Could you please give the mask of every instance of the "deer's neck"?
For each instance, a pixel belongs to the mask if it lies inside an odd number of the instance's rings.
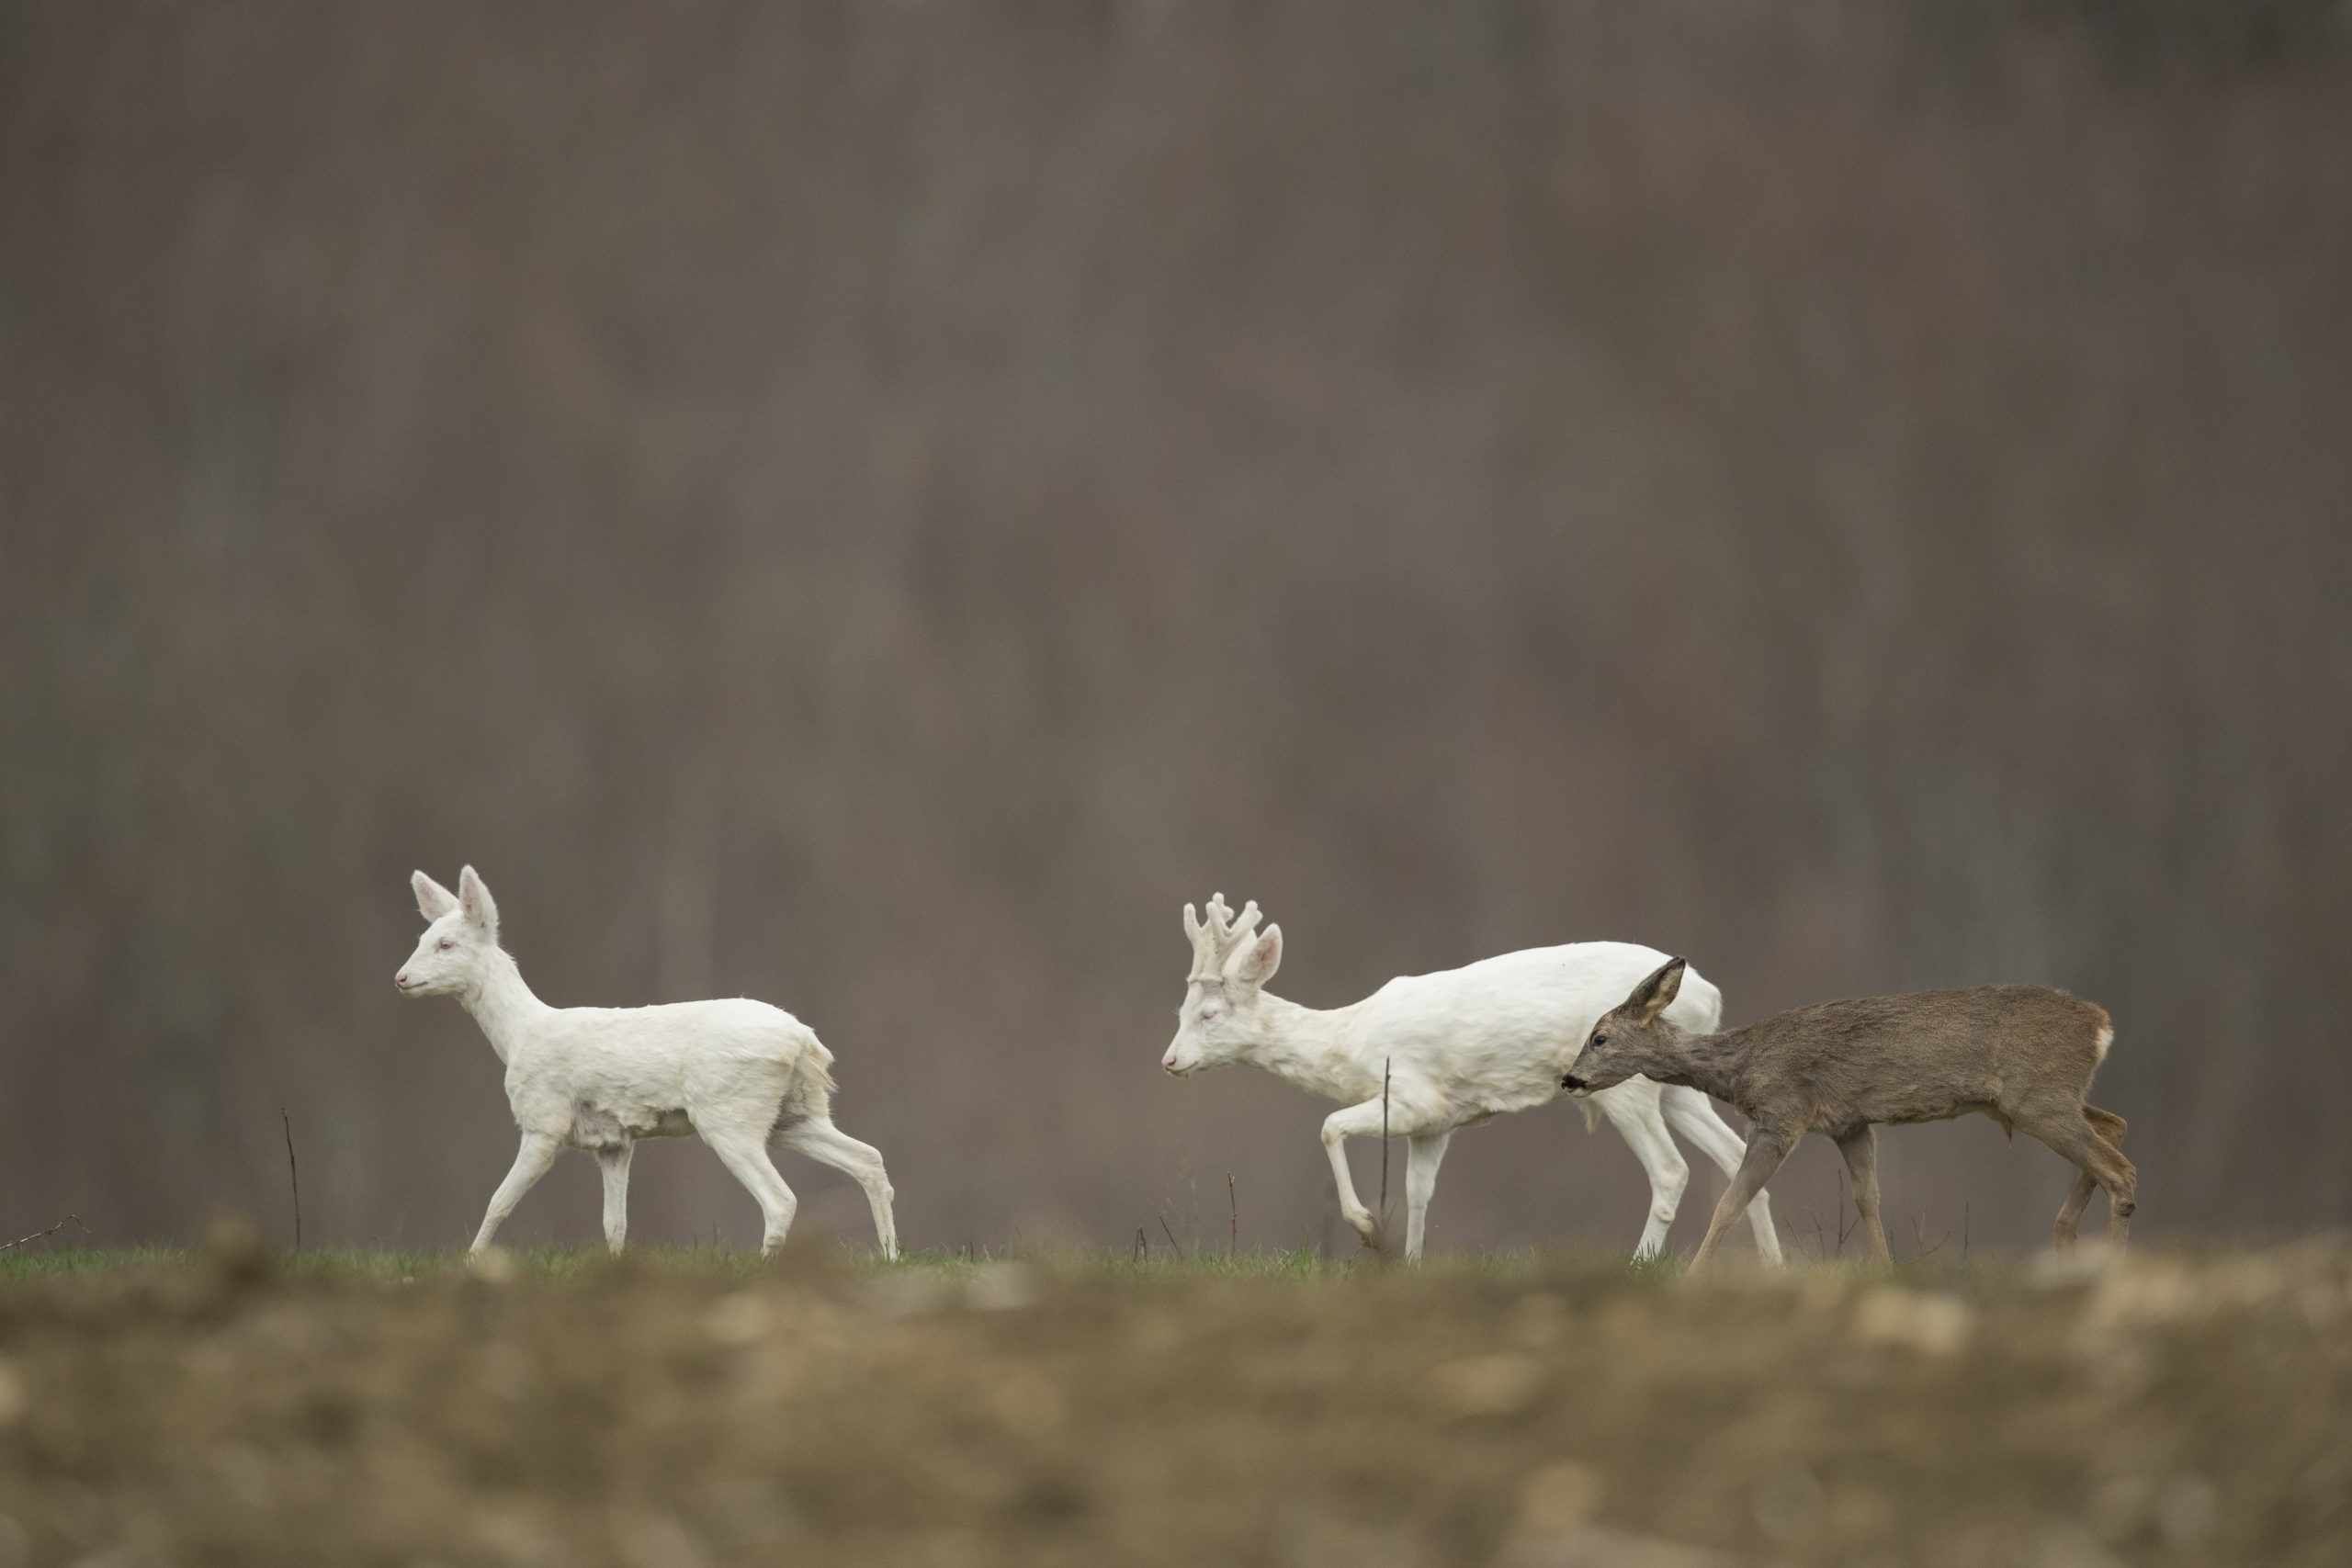
[[[459,998],[479,1023],[502,1063],[511,1062],[514,1052],[534,1023],[552,1010],[536,997],[522,978],[515,962],[503,951],[491,953],[480,984]]]
[[[1258,1002],[1259,1033],[1247,1060],[1308,1091],[1347,1103],[1359,1103],[1380,1093],[1378,1063],[1372,1066],[1369,1089],[1364,1082],[1365,1068],[1350,1049],[1351,1027],[1362,1003],[1330,1010],[1314,1010],[1262,993]]]
[[[1684,1071],[1674,1074],[1665,1081],[1693,1088],[1715,1099],[1738,1105],[1736,1088],[1745,1055],[1736,1032],[1681,1037]]]

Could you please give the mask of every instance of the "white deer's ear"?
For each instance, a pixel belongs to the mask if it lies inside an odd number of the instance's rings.
[[[467,864],[461,872],[458,901],[469,922],[482,930],[494,941],[498,931],[498,916],[496,907],[486,885],[471,866]]]
[[[1225,973],[1228,978],[1243,985],[1261,987],[1273,976],[1279,966],[1282,954],[1282,939],[1279,925],[1269,927],[1252,942],[1238,949],[1227,963]]]
[[[412,885],[421,914],[429,924],[458,907],[458,897],[420,870],[413,873]]]
[[[1652,1022],[1676,999],[1687,960],[1676,956],[1643,981],[1629,999],[1628,1005],[1638,1009],[1639,1021],[1645,1025]]]

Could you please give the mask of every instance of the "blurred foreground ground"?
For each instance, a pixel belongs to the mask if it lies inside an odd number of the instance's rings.
[[[71,1274],[12,1270],[0,1303],[0,1563],[597,1565],[662,1568],[728,1563],[1445,1565],[1990,1564],[2346,1563],[2352,1549],[2352,1247],[2335,1242],[2262,1252],[2137,1255],[2112,1269],[2004,1263],[1871,1277],[1835,1268],[1682,1280],[1583,1258],[1383,1273],[1268,1260],[1173,1269],[1043,1263],[876,1269],[816,1251],[776,1262],[586,1264],[561,1277],[510,1260],[494,1280],[391,1257],[367,1269],[282,1267],[255,1251]]]

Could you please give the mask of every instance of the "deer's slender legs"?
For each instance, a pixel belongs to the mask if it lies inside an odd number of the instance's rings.
[[[469,1249],[477,1255],[489,1248],[500,1224],[550,1167],[561,1147],[559,1138],[543,1134],[525,1133],[514,1163],[493,1195],[484,1219]]]
[[[841,1132],[828,1118],[813,1117],[795,1122],[777,1134],[784,1146],[844,1171],[857,1180],[866,1194],[876,1231],[879,1250],[885,1258],[894,1258],[898,1253],[893,1210],[894,1193],[879,1151]]]
[[[2128,1241],[2129,1222],[2136,1204],[2136,1170],[2108,1137],[2111,1128],[2116,1138],[2121,1135],[2122,1119],[2088,1106],[2046,1107],[2039,1104],[2020,1107],[2011,1113],[2017,1126],[2076,1165],[2108,1194],[2109,1203],[2109,1239],[2120,1247]],[[2070,1211],[2077,1218],[2082,1206],[2072,1193],[2060,1214],[2060,1245],[2072,1242],[2067,1223]]]
[[[2057,1216],[2054,1245],[2062,1250],[2072,1247],[2077,1239],[2078,1222],[2093,1194],[2098,1190],[2097,1179],[2085,1168]],[[2082,1113],[2095,1138],[2107,1142],[2111,1147],[2119,1145],[2128,1126],[2125,1119],[2099,1108],[2085,1105]]]
[[[617,1257],[623,1250],[627,1230],[627,1195],[634,1143],[624,1143],[616,1148],[599,1148],[594,1153],[602,1173],[604,1202],[603,1226],[609,1251]]]
[[[1451,1131],[1410,1137],[1408,1141],[1406,1180],[1408,1203],[1408,1220],[1405,1255],[1408,1262],[1419,1260],[1423,1249],[1427,1210],[1436,1185],[1438,1171],[1450,1142]]]
[[[1891,1265],[1892,1258],[1881,1221],[1880,1195],[1875,1165],[1876,1142],[1873,1126],[1867,1123],[1835,1139],[1845,1159],[1856,1205],[1876,1262]]]
[[[1324,1122],[1320,1134],[1331,1164],[1342,1215],[1368,1247],[1376,1250],[1384,1247],[1379,1219],[1358,1198],[1346,1157],[1345,1141],[1351,1137],[1380,1137],[1384,1130],[1384,1102],[1378,1098],[1331,1113]],[[1419,1110],[1408,1104],[1400,1086],[1385,1108],[1385,1130],[1392,1135],[1414,1136],[1423,1131],[1423,1118]]]
[[[1689,1166],[1668,1134],[1657,1100],[1634,1085],[1634,1092],[1621,1095],[1611,1089],[1591,1098],[1614,1125],[1645,1171],[1651,1186],[1651,1201],[1644,1230],[1635,1250],[1636,1258],[1661,1251],[1688,1181]]]
[[[1379,1136],[1383,1129],[1384,1105],[1377,1100],[1333,1112],[1323,1122],[1321,1136],[1333,1170],[1342,1216],[1367,1246],[1378,1250],[1383,1243],[1378,1221],[1357,1196],[1346,1157],[1345,1140],[1351,1136]]]
[[[1661,1095],[1661,1110],[1667,1122],[1723,1171],[1726,1178],[1735,1177],[1745,1154],[1745,1145],[1702,1091],[1682,1086],[1665,1086]],[[1758,1190],[1747,1211],[1758,1254],[1770,1264],[1780,1266],[1784,1262],[1771,1215],[1769,1192]]]
[[[1713,1213],[1707,1233],[1691,1260],[1690,1270],[1694,1272],[1706,1263],[1724,1230],[1741,1216],[1775,1171],[1782,1164],[1800,1134],[1762,1123],[1751,1126],[1743,1160]]]
[[[773,1253],[784,1243],[797,1211],[797,1201],[768,1158],[763,1133],[749,1133],[731,1128],[700,1128],[702,1138],[758,1201],[763,1215],[763,1253]]]
[[[2059,1213],[2054,1226],[2053,1247],[2060,1251],[2070,1249],[2078,1240],[2078,1223],[2098,1184],[2086,1168],[2080,1174]]]

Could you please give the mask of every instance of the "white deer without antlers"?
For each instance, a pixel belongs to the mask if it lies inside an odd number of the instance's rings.
[[[1195,953],[1176,1034],[1160,1065],[1178,1076],[1232,1062],[1249,1062],[1346,1107],[1326,1118],[1322,1133],[1344,1217],[1370,1247],[1383,1244],[1379,1222],[1356,1195],[1343,1146],[1349,1137],[1408,1136],[1406,1257],[1419,1258],[1439,1168],[1453,1131],[1557,1098],[1564,1071],[1597,1020],[1667,956],[1637,944],[1590,942],[1518,952],[1439,974],[1395,978],[1365,1000],[1330,1011],[1306,1009],[1264,992],[1283,955],[1279,925],[1256,933],[1261,913],[1252,901],[1236,918],[1218,894],[1209,902],[1206,923],[1186,904],[1183,923]],[[1660,1250],[1687,1183],[1688,1166],[1667,1129],[1671,1124],[1729,1176],[1737,1172],[1747,1149],[1703,1094],[1636,1077],[1586,1099],[1586,1116],[1607,1115],[1648,1173],[1653,1199],[1636,1254]],[[1717,988],[1693,974],[1675,1006],[1680,1021],[1696,1031],[1714,1028],[1722,1005]],[[1781,1258],[1766,1197],[1759,1193],[1749,1213],[1758,1249],[1771,1263]]]
[[[891,1190],[879,1152],[835,1129],[830,1117],[831,1053],[793,1015],[763,1002],[737,998],[622,1010],[550,1007],[534,996],[498,942],[498,913],[486,885],[469,865],[455,896],[419,870],[411,880],[427,930],[395,981],[403,996],[455,995],[475,1018],[506,1067],[505,1087],[523,1139],[514,1165],[494,1193],[471,1250],[489,1248],[501,1224],[567,1145],[593,1153],[603,1169],[605,1234],[612,1253],[620,1253],[625,1241],[627,1185],[634,1143],[639,1138],[698,1134],[758,1201],[763,1216],[763,1251],[774,1252],[784,1241],[798,1205],[766,1154],[769,1138],[849,1173],[867,1193],[883,1256],[897,1255]]]

